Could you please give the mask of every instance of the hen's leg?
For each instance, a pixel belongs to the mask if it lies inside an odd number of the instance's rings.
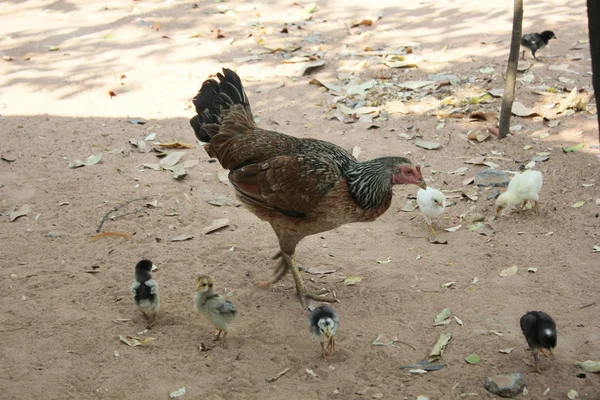
[[[307,307],[306,300],[307,298],[312,299],[317,301],[328,302],[337,302],[337,300],[333,298],[322,296],[315,293],[307,292],[304,280],[301,275],[296,263],[294,256],[291,256],[283,252],[283,256],[286,262],[295,282],[297,291],[301,305],[305,310]]]

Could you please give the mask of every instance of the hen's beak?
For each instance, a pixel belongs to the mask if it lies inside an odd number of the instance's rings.
[[[426,190],[427,188],[427,184],[423,179],[419,184],[418,186],[423,189]]]

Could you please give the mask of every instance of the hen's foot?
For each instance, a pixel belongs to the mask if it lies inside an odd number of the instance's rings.
[[[293,256],[290,256],[284,253],[283,257],[287,265],[287,269],[289,269],[292,275],[295,282],[298,296],[303,309],[307,309],[307,299],[311,299],[316,301],[327,302],[338,302],[338,300],[333,298],[323,296],[319,293],[307,292],[304,280],[301,275],[296,262]]]

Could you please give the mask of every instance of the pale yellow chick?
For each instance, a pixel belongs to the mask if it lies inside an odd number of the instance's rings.
[[[236,307],[222,296],[213,292],[213,282],[211,277],[200,275],[195,279],[195,295],[194,300],[195,310],[209,320],[218,330],[215,336],[215,340],[223,339],[221,346],[224,345],[228,330],[228,324],[235,319],[237,312]]]
[[[437,235],[432,224],[432,218],[436,218],[443,214],[445,207],[445,197],[442,192],[429,186],[425,189],[420,189],[417,193],[417,203],[421,212],[422,212],[425,218],[426,222],[429,226],[433,235]]]
[[[521,204],[520,211],[524,209],[528,201],[532,202],[533,209],[538,213],[539,213],[538,203],[539,197],[538,195],[542,187],[543,179],[541,171],[527,170],[516,176],[510,181],[506,192],[502,193],[497,199],[495,204],[496,208],[496,215],[506,208]]]

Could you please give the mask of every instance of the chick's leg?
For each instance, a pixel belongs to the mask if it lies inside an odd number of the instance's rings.
[[[534,368],[533,372],[536,372],[542,374],[542,372],[539,363],[538,353],[538,349],[533,349],[532,352],[534,360]]]
[[[335,352],[335,337],[331,336],[329,340],[328,347],[329,354],[331,354]]]
[[[226,339],[227,333],[226,331],[221,331],[223,332],[222,339],[221,344],[220,342],[220,347],[224,347]]]
[[[218,330],[214,336],[214,341],[217,341],[221,339],[221,333],[224,332],[220,329],[218,329]]]
[[[326,362],[327,360],[327,353],[326,349],[325,344],[324,342],[321,342],[322,353],[322,357]]]

